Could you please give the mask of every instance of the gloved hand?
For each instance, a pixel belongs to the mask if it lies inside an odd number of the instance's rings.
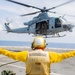
[[[12,72],[14,71],[8,70],[3,70],[1,73],[1,75],[16,75],[16,73]]]

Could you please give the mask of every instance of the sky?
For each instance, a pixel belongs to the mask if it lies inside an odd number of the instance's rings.
[[[11,26],[9,27],[13,28],[17,28],[24,27],[23,22],[27,22],[33,19],[33,17],[35,17],[39,14],[37,14],[30,16],[21,17],[20,15],[29,13],[34,12],[39,10],[33,8],[29,8],[16,4],[9,2],[5,0],[1,0],[0,3],[0,40],[16,41],[27,41],[31,42],[33,39],[34,38],[33,35],[25,34],[9,33],[8,34],[5,30],[4,23],[7,21],[11,21]],[[67,1],[70,1],[68,0],[13,0],[16,1],[27,4],[41,8],[43,8],[45,6],[46,8],[50,8],[58,5]],[[52,17],[53,15],[53,17],[57,16],[55,17],[63,16],[65,14],[73,15],[75,16],[75,0],[72,0],[74,1],[70,3],[57,8],[52,10],[53,11],[57,12],[58,13],[62,13],[62,15],[58,14],[56,14],[48,13],[48,15]],[[73,32],[67,32],[63,33],[63,35],[66,34],[66,35],[65,37],[51,38],[46,38],[47,42],[51,42],[66,43],[75,43],[75,29],[74,27]],[[69,22],[75,24],[75,17],[68,16],[65,16],[65,19]]]

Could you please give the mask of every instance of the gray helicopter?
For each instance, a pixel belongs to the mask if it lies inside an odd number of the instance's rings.
[[[22,23],[26,26],[28,27],[25,27],[16,29],[12,29],[9,27],[10,23],[11,22],[6,22],[5,25],[7,32],[18,33],[23,33],[34,34],[35,36],[40,35],[48,37],[46,36],[51,35],[53,37],[62,37],[66,35],[61,36],[59,33],[61,32],[68,31],[72,32],[72,30],[74,27],[75,26],[69,23],[64,22],[66,23],[64,23],[62,19],[64,18],[61,19],[60,17],[50,17],[48,16],[48,12],[56,14],[54,13],[57,13],[49,10],[51,10],[59,7],[67,4],[75,1],[75,0],[70,0],[59,5],[52,7],[48,9],[47,10],[45,6],[43,9],[37,7],[22,3],[12,0],[5,0],[7,1],[21,5],[27,7],[36,8],[34,9],[40,10],[32,13],[30,13],[21,15],[19,16],[24,16],[33,15],[39,13],[39,15],[35,17],[31,20],[28,22]]]

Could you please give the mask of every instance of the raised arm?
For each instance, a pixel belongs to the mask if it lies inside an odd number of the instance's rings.
[[[15,59],[13,60],[18,60],[24,62],[25,62],[28,55],[28,51],[16,52],[12,52],[2,48],[0,48],[0,54],[2,54],[9,57],[10,58]]]
[[[75,51],[71,51],[69,52],[59,53],[53,52],[49,52],[50,62],[51,63],[59,62],[63,60],[64,59],[65,59],[75,56]]]

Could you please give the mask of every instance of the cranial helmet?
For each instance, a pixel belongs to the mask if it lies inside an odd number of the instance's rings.
[[[43,37],[39,36],[36,36],[33,41],[32,43],[32,47],[31,45],[32,49],[44,49],[46,46],[46,41]]]

